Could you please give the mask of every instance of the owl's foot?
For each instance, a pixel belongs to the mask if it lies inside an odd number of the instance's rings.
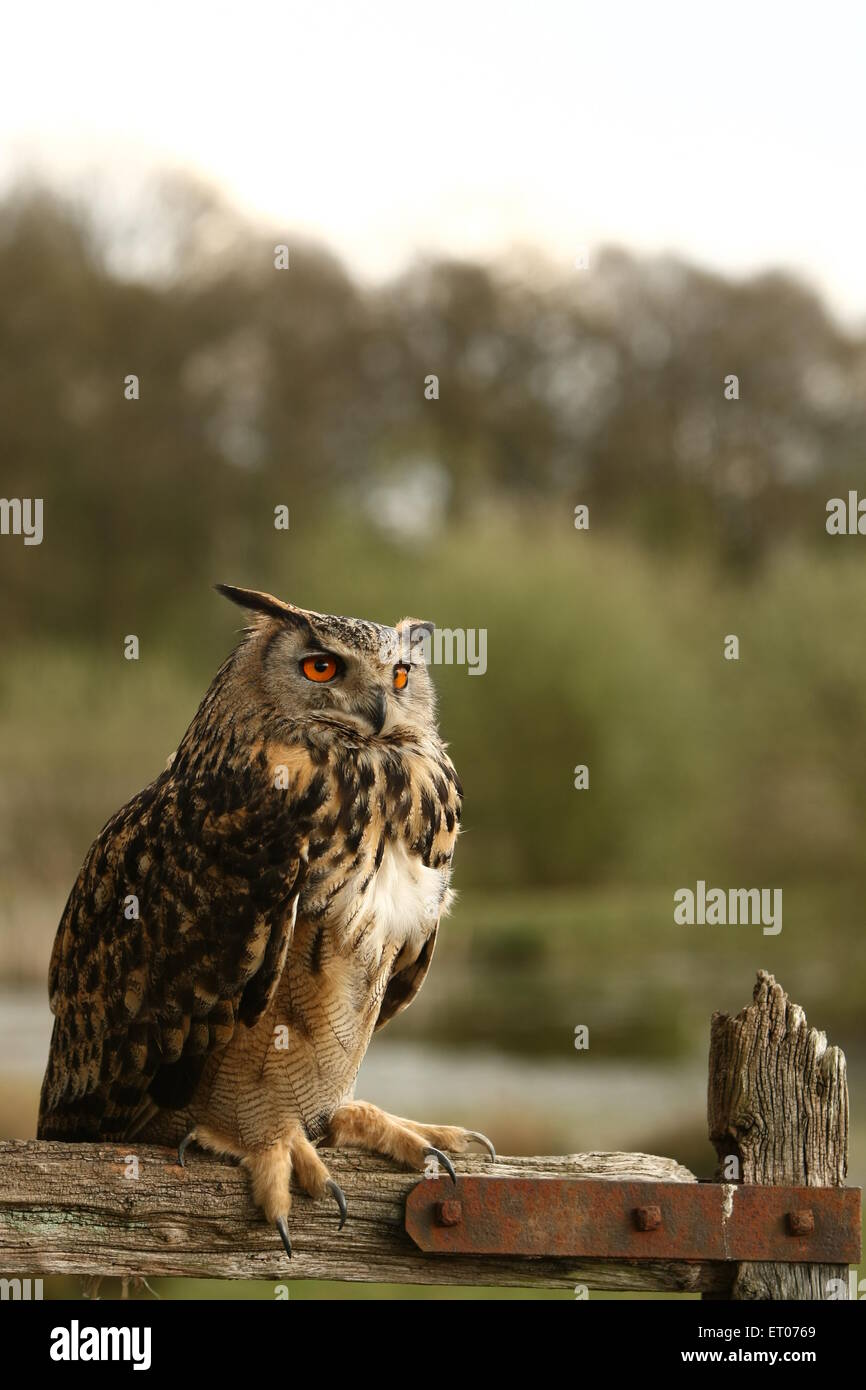
[[[354,1147],[382,1154],[418,1171],[424,1171],[430,1158],[443,1166],[455,1183],[457,1174],[446,1152],[462,1154],[474,1143],[486,1148],[492,1160],[496,1159],[494,1145],[482,1134],[456,1126],[428,1125],[393,1116],[369,1103],[358,1101],[342,1105],[331,1119],[327,1143],[336,1146]]]
[[[184,1151],[193,1140],[201,1147],[222,1155],[229,1154],[238,1158],[251,1175],[254,1202],[263,1210],[267,1220],[276,1226],[287,1254],[291,1259],[292,1249],[287,1223],[291,1205],[290,1182],[293,1176],[297,1184],[305,1194],[315,1199],[328,1195],[335,1199],[340,1213],[339,1230],[345,1224],[347,1213],[346,1198],[338,1184],[332,1179],[316,1150],[300,1129],[296,1129],[288,1136],[268,1146],[247,1151],[200,1124],[181,1141],[178,1152],[178,1161],[184,1167]]]
[[[344,1226],[347,1215],[346,1198],[340,1187],[331,1177],[316,1150],[299,1128],[286,1138],[268,1147],[245,1154],[241,1162],[251,1174],[254,1200],[262,1209],[267,1219],[276,1225],[287,1254],[291,1259],[292,1249],[287,1227],[287,1220],[291,1205],[290,1180],[293,1176],[300,1189],[315,1200],[329,1194],[336,1202],[340,1213],[339,1230]]]

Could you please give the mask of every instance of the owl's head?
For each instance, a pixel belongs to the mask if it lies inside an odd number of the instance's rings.
[[[435,725],[435,694],[424,657],[433,624],[406,617],[393,628],[362,619],[323,614],[288,604],[267,593],[220,584],[216,590],[257,617],[248,635],[257,655],[264,693],[280,712],[293,720],[348,725],[367,737],[386,736],[399,732],[428,733]]]

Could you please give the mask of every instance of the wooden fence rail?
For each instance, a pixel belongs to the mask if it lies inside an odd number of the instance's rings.
[[[349,1220],[339,1231],[333,1205],[294,1195],[291,1222],[294,1257],[289,1263],[278,1238],[252,1205],[246,1171],[191,1150],[182,1170],[169,1150],[150,1146],[11,1141],[0,1143],[0,1274],[9,1279],[57,1274],[171,1276],[263,1279],[277,1282],[304,1278],[406,1283],[570,1288],[580,1284],[596,1290],[698,1292],[713,1298],[827,1298],[831,1279],[846,1285],[858,1218],[852,1194],[815,1194],[814,1216],[802,1194],[779,1194],[792,1212],[759,1213],[746,1240],[771,1240],[772,1260],[718,1258],[727,1213],[738,1210],[736,1184],[719,1189],[719,1231],[708,1230],[707,1257],[653,1259],[654,1240],[684,1251],[706,1228],[682,1219],[692,1200],[679,1186],[692,1186],[695,1210],[715,1211],[713,1194],[674,1159],[638,1154],[592,1153],[553,1157],[501,1158],[493,1167],[485,1157],[460,1158],[457,1188],[440,1177],[434,1192],[452,1200],[442,1225],[460,1224],[464,1206],[471,1254],[421,1250],[407,1230],[407,1200],[420,1179],[383,1161],[350,1151],[323,1151],[324,1161],[348,1198]],[[848,1113],[844,1055],[812,1028],[770,975],[760,972],[752,1005],[736,1016],[716,1015],[712,1021],[708,1102],[710,1134],[721,1159],[717,1180],[786,1188],[842,1188],[846,1172]],[[667,1226],[659,1206],[630,1208],[646,1238],[644,1257],[627,1258],[595,1249],[620,1217],[611,1211],[621,1193],[634,1203],[632,1183],[678,1185]],[[562,1194],[595,1191],[586,1179],[603,1179],[612,1201],[599,1201],[592,1259],[581,1253],[580,1230],[593,1230]],[[801,1240],[816,1241],[823,1222],[825,1243],[801,1247],[831,1253],[831,1263],[805,1262],[803,1254],[778,1259]],[[490,1229],[473,1229],[479,1196],[490,1196]],[[502,1254],[475,1251],[486,1239]],[[573,1238],[578,1254],[559,1254]],[[547,1179],[578,1180],[566,1188]]]

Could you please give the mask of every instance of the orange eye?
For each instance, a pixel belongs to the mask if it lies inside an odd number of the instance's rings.
[[[393,676],[393,685],[396,690],[401,690],[407,686],[409,677],[409,671],[407,667],[403,666],[395,666]]]
[[[302,672],[307,679],[320,683],[331,681],[336,675],[338,671],[337,661],[332,657],[324,655],[310,656],[302,661],[301,666]]]

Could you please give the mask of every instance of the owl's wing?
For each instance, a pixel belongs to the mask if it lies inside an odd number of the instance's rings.
[[[393,1017],[411,1004],[421,987],[430,967],[439,927],[440,917],[418,953],[410,961],[403,963],[401,959],[403,953],[398,957],[384,994],[374,1031],[378,1031]]]
[[[276,791],[262,754],[255,764],[187,783],[168,770],[109,821],[90,850],[64,911],[52,954],[48,983],[55,1023],[40,1105],[39,1137],[78,1138],[123,1137],[144,1107],[181,1107],[190,1100],[209,1053],[228,1042],[239,1022],[252,1026],[266,1009],[281,973],[292,934],[303,867],[302,847],[324,793],[324,780],[318,771],[300,779],[302,791]]]

